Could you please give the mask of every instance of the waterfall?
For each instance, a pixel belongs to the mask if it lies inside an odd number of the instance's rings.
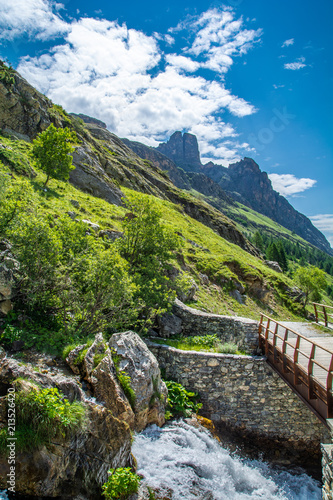
[[[249,499],[280,500],[321,500],[321,488],[319,483],[305,473],[294,474],[260,461],[242,458],[232,454],[224,448],[205,429],[192,427],[183,421],[170,423],[162,428],[153,425],[136,436],[132,451],[138,462],[138,473],[143,475],[145,483],[153,488],[157,488],[166,496],[175,500],[245,500]]]

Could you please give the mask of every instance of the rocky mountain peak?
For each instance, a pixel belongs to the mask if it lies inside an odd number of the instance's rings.
[[[196,171],[201,168],[202,164],[201,163],[199,149],[197,139],[195,135],[187,133],[182,134],[180,131],[176,131],[170,138],[167,143],[161,143],[157,148],[157,150],[172,160],[185,170],[192,171]]]
[[[229,169],[231,176],[233,172],[240,174],[247,171],[253,173],[261,173],[259,165],[251,158],[245,157],[244,158],[244,159],[237,162],[229,165]]]

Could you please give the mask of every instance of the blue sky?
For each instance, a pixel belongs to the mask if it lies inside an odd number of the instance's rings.
[[[254,158],[262,170],[268,173],[275,189],[288,198],[295,208],[311,218],[333,244],[332,170],[333,62],[333,3],[329,0],[322,0],[318,7],[308,0],[269,2],[265,0],[230,0],[210,3],[205,1],[127,2],[98,0],[94,2],[71,0],[58,3],[47,0],[0,0],[0,56],[9,60],[28,81],[68,111],[85,113],[104,120],[111,131],[118,135],[154,146],[167,139],[176,129],[197,134],[203,163],[211,160],[225,166],[245,156]]]

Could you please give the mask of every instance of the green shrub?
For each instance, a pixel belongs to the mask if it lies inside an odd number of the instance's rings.
[[[111,469],[110,468],[108,481],[102,486],[103,491],[102,495],[104,495],[107,500],[112,499],[124,500],[128,498],[131,494],[136,493],[138,490],[141,478],[135,473],[131,471],[130,467],[123,468]]]
[[[0,61],[0,81],[7,85],[12,86],[15,84],[15,79],[14,74],[15,76],[15,71],[11,66],[7,66],[3,61]]]
[[[71,143],[75,143],[77,139],[76,133],[67,128],[56,128],[52,123],[47,129],[39,134],[33,142],[32,154],[39,168],[46,173],[46,179],[44,185],[45,188],[50,178],[65,180],[69,180],[69,172],[75,168],[72,163],[73,159],[71,155],[75,149]]]
[[[187,391],[182,385],[173,381],[165,381],[168,391],[166,419],[179,416],[190,417],[192,413],[197,413],[202,406],[202,403],[196,403],[198,396],[196,393]]]
[[[216,334],[208,335],[208,334],[204,336],[200,336],[188,337],[182,340],[190,345],[197,346],[195,345],[200,346],[212,348],[215,347],[217,342],[218,342],[218,338]]]
[[[228,354],[239,354],[238,347],[236,344],[230,343],[226,343],[222,344],[219,344],[218,347],[218,351],[219,353]]]
[[[177,294],[172,289],[167,273],[170,260],[174,259],[174,251],[180,248],[182,242],[178,235],[162,222],[162,213],[153,197],[138,193],[130,195],[124,202],[129,212],[125,217],[123,224],[124,237],[118,240],[117,244],[123,257],[128,261],[134,282],[137,286],[134,296],[138,302],[142,304],[142,311],[141,318],[144,331],[148,328],[157,314],[161,314],[170,308]]]
[[[86,423],[85,408],[82,404],[76,401],[71,403],[55,388],[51,388],[41,389],[36,386],[32,386],[28,390],[20,389],[16,392],[15,398],[16,404],[16,429],[15,434],[17,449],[21,451],[31,450],[43,445],[47,445],[54,437],[66,437],[72,432],[79,429],[84,429]],[[1,444],[4,438],[3,430],[0,438]],[[19,379],[16,383],[19,387]]]

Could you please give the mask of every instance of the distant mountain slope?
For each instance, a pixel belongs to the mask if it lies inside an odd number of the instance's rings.
[[[140,157],[149,161],[154,165],[162,170],[167,171],[170,179],[178,188],[188,190],[194,190],[201,193],[207,197],[211,197],[215,199],[216,203],[211,203],[217,208],[227,207],[227,206],[234,205],[233,199],[215,182],[208,176],[201,172],[185,171],[176,165],[173,161],[156,149],[145,145],[141,143],[128,140],[129,139],[122,139],[122,141]]]
[[[150,194],[177,204],[186,214],[204,224],[222,237],[256,256],[258,251],[237,228],[234,222],[208,204],[175,187],[163,170],[138,156],[116,136],[99,124],[96,120],[84,115],[78,117],[70,115],[59,106],[54,104],[35,89],[14,70],[11,79],[7,81],[0,79],[0,132],[29,141],[52,123],[59,127],[68,127],[76,131],[80,143],[73,155],[73,163],[76,168],[70,173],[70,182],[75,186],[95,196],[105,199],[111,203],[120,205],[124,196],[122,189],[124,187]]]
[[[246,158],[236,163],[232,164],[227,168],[210,162],[205,165],[201,163],[197,140],[194,135],[179,132],[175,132],[170,138],[168,142],[158,146],[157,150],[170,158],[177,165],[189,171],[204,173],[220,186],[228,196],[277,222],[286,228],[294,232],[313,245],[333,256],[333,251],[325,237],[312,223],[306,216],[296,211],[286,199],[274,190],[266,172],[262,172],[256,162],[250,158]]]

